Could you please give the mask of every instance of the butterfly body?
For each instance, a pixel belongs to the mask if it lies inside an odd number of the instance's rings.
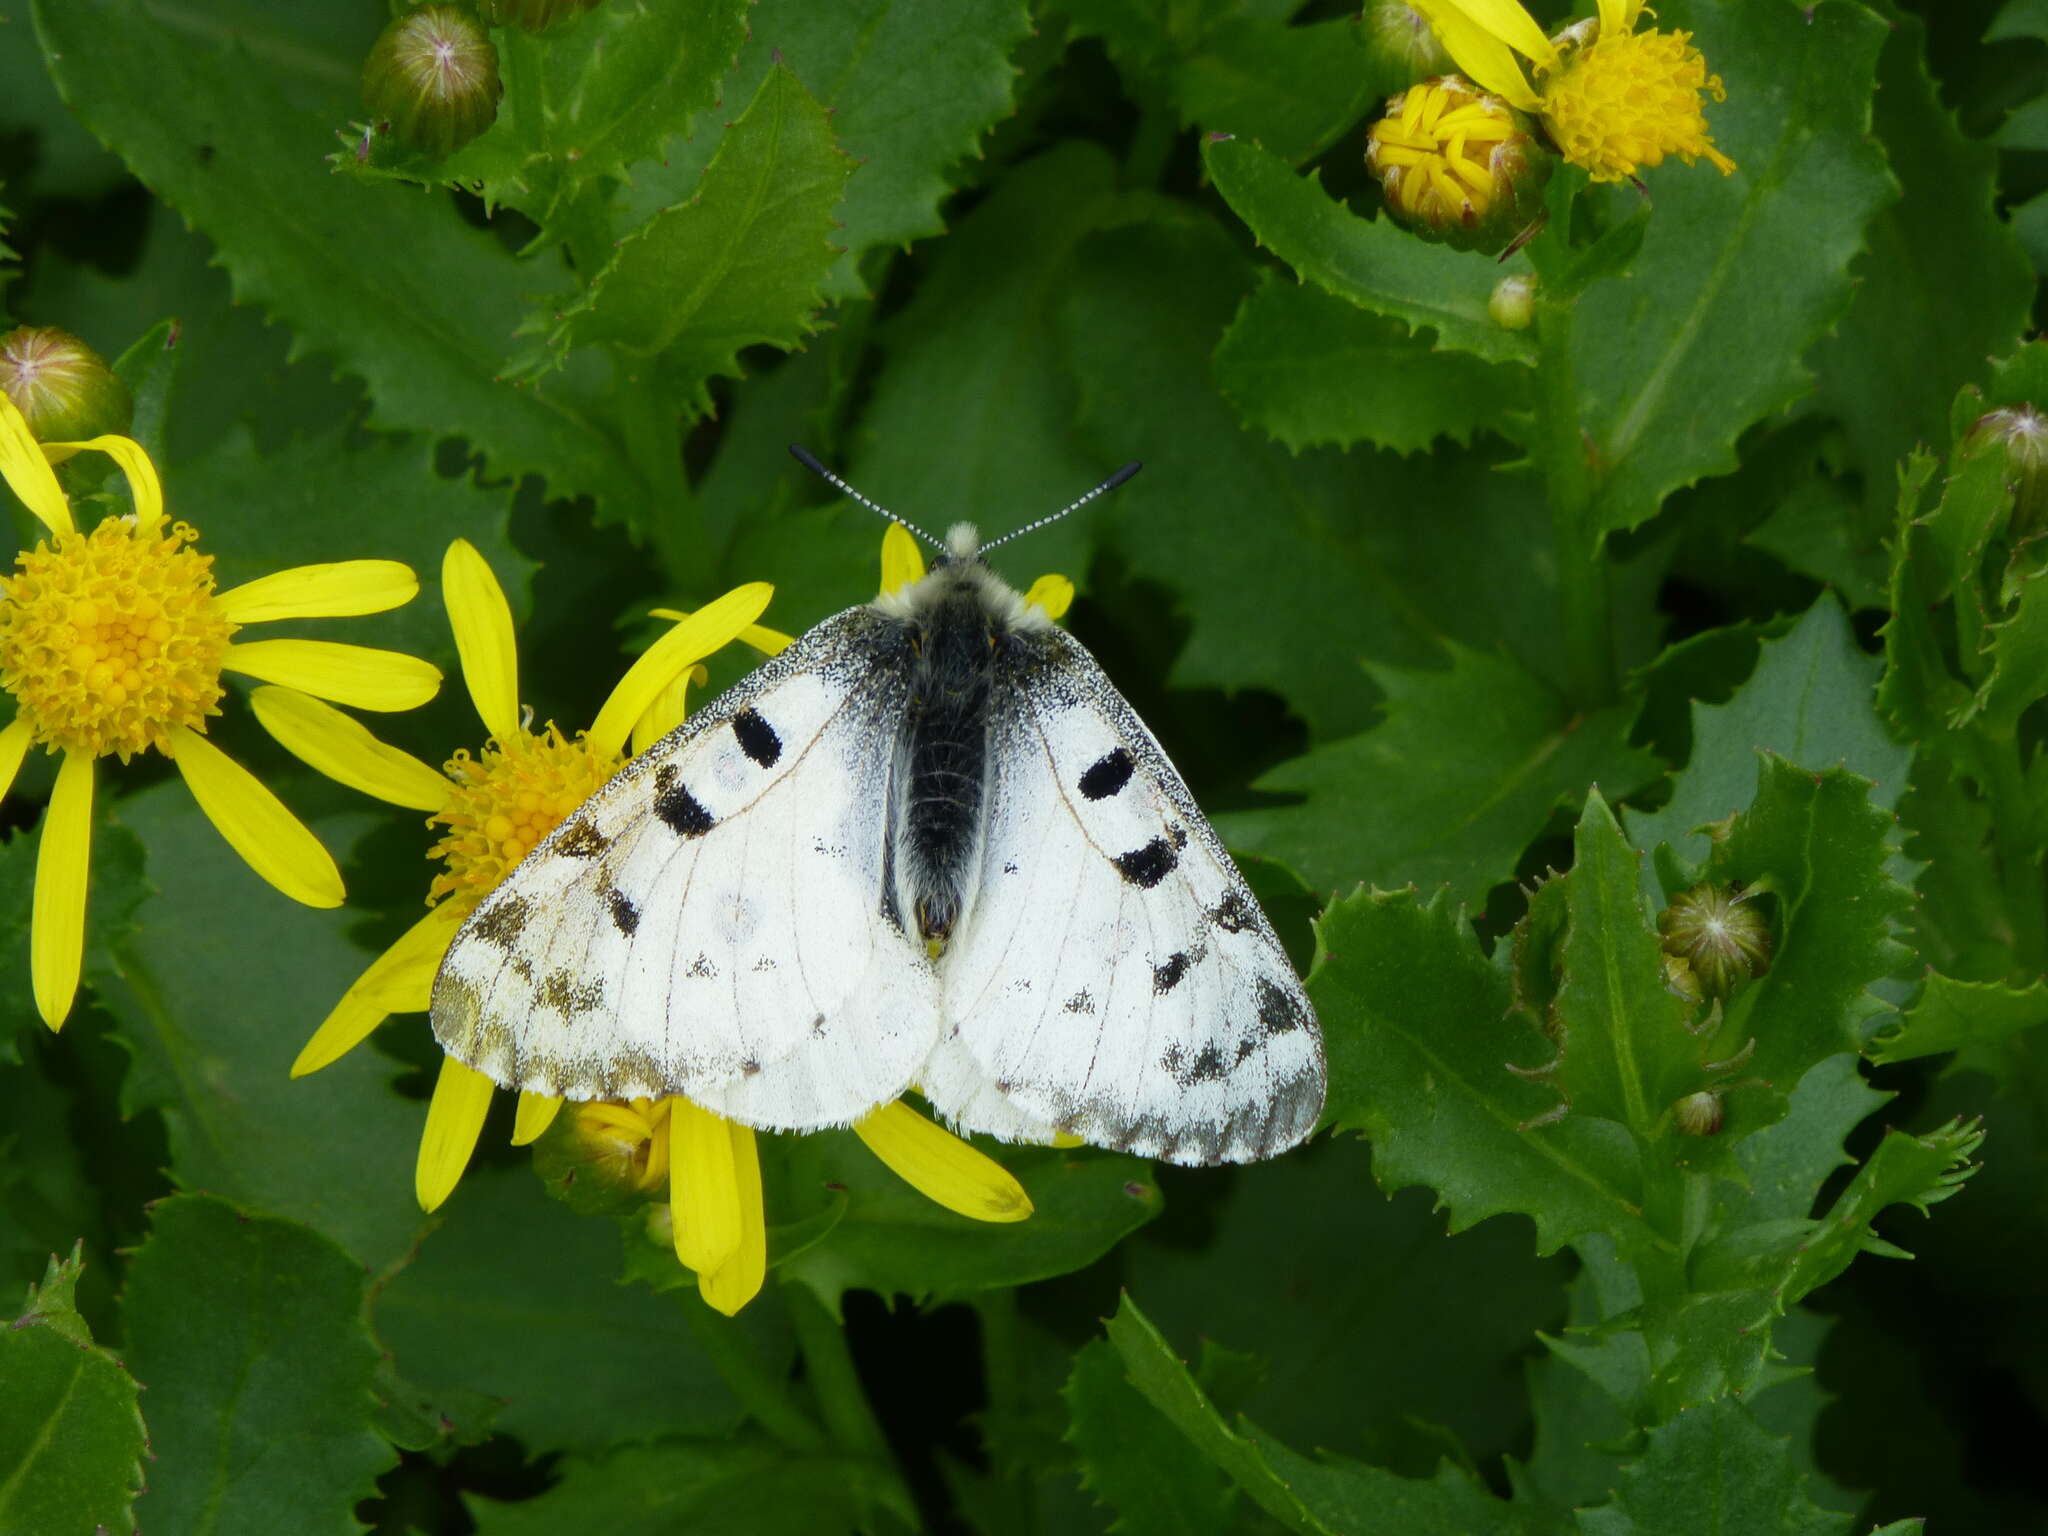
[[[462,926],[436,980],[432,1018],[443,1049],[505,1086],[574,1098],[680,1095],[764,1130],[844,1124],[915,1085],[956,1127],[1036,1141],[1058,1132],[1178,1162],[1242,1161],[1284,1150],[1311,1131],[1324,1099],[1324,1060],[1314,1012],[1269,924],[1161,749],[1085,650],[990,570],[964,524],[922,580],[825,621],[632,762],[542,842]]]

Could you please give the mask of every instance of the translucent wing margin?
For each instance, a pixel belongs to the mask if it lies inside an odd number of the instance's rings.
[[[1262,1159],[1296,1144],[1312,1130],[1325,1098],[1325,1064],[1314,1011],[1269,923],[1161,748],[1084,648],[1058,630],[1031,635],[999,682],[990,731],[990,786],[979,883],[952,943],[939,962],[945,1032],[920,1078],[927,1098],[960,1127],[1014,1139],[1038,1139],[1051,1129],[1175,1163]]]
[[[625,767],[541,843],[462,925],[436,978],[432,1009],[435,1033],[446,1051],[507,1087],[578,1099],[683,1096],[759,1129],[808,1129],[847,1122],[903,1091],[938,1035],[938,984],[923,949],[884,907],[887,810],[903,693],[902,627],[864,607],[827,620]]]

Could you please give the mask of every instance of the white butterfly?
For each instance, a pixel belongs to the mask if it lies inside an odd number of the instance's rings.
[[[756,1129],[807,1130],[849,1123],[914,1086],[955,1127],[1012,1140],[1049,1141],[1054,1132],[1179,1163],[1246,1161],[1282,1152],[1312,1131],[1325,1097],[1325,1063],[1316,1015],[1266,917],[1158,743],[1085,650],[990,570],[971,526],[960,525],[921,581],[826,620],[629,764],[541,842],[461,927],[435,979],[431,1019],[443,1049],[505,1087],[576,1099],[680,1096]],[[1076,506],[1129,477],[1133,464]]]

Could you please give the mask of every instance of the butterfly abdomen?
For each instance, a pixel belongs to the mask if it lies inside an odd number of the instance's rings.
[[[988,768],[988,721],[993,682],[992,657],[1001,638],[996,623],[971,584],[946,582],[937,572],[932,580],[944,583],[913,622],[914,661],[897,754],[900,778],[895,857],[899,905],[926,940],[945,940],[960,918],[977,861]]]

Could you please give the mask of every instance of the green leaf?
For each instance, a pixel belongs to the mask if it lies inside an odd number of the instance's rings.
[[[2003,980],[2011,970],[2013,933],[1991,848],[1992,818],[1987,802],[1972,794],[1938,756],[1926,752],[1916,758],[1910,788],[1900,803],[1900,818],[1909,831],[1908,856],[1924,863],[1914,886],[1919,899],[1912,914],[1914,935],[1921,958],[1943,974],[1965,981]]]
[[[350,915],[299,908],[262,881],[224,846],[183,785],[174,779],[120,800],[117,819],[148,847],[156,893],[139,909],[136,930],[116,950],[113,968],[90,977],[137,1059],[122,1093],[129,1114],[160,1106],[167,1126],[173,1178],[187,1189],[206,1189],[242,1204],[304,1221],[342,1245],[365,1267],[379,1269],[409,1248],[424,1221],[413,1198],[413,1162],[425,1111],[392,1093],[390,1062],[360,1049],[311,1078],[294,1082],[288,1070],[298,1047],[370,958],[345,938]],[[346,848],[367,823],[361,817],[317,824],[329,845]]]
[[[519,1436],[532,1447],[598,1450],[629,1432],[635,1437],[728,1432],[740,1419],[740,1406],[697,1338],[700,1327],[729,1329],[738,1349],[787,1359],[786,1329],[772,1307],[752,1306],[734,1323],[713,1316],[690,1287],[665,1296],[618,1282],[619,1246],[612,1222],[582,1217],[552,1199],[522,1170],[477,1170],[469,1174],[409,1263],[377,1290],[372,1323],[406,1383],[431,1399],[446,1392],[483,1393],[503,1403],[492,1427]]]
[[[1620,706],[1585,715],[1574,712],[1560,694],[1507,655],[1490,655],[1451,644],[1448,673],[1368,665],[1367,672],[1386,693],[1386,719],[1371,731],[1320,747],[1263,775],[1255,788],[1304,797],[1300,805],[1235,813],[1218,820],[1233,842],[1283,860],[1322,889],[1339,889],[1360,881],[1378,886],[1450,884],[1458,898],[1477,909],[1492,886],[1513,876],[1519,858],[1560,800],[1576,800],[1596,781],[1619,796],[1645,784],[1657,772],[1655,759],[1626,743],[1633,710]]]
[[[1785,636],[1763,642],[1754,672],[1725,705],[1694,704],[1692,712],[1694,746],[1690,762],[1673,776],[1671,799],[1656,812],[1625,811],[1623,820],[1631,838],[1648,851],[1666,843],[1687,863],[1703,863],[1710,849],[1704,828],[1748,806],[1757,788],[1759,748],[1815,770],[1839,764],[1872,781],[1871,802],[1883,811],[1893,808],[1905,787],[1911,754],[1892,740],[1875,711],[1873,691],[1881,665],[1861,651],[1837,600],[1824,595]],[[1664,896],[1645,867],[1645,894],[1660,906]]]
[[[1245,142],[1223,139],[1204,142],[1204,164],[1218,191],[1261,243],[1306,280],[1353,305],[1435,334],[1435,344],[1495,362],[1533,362],[1536,349],[1532,332],[1504,330],[1489,317],[1487,303],[1504,273],[1527,270],[1526,260],[1519,256],[1506,263],[1422,241],[1389,218],[1361,219],[1323,191],[1316,176],[1298,177],[1284,160]]]
[[[0,1405],[0,1529],[21,1533],[134,1528],[133,1503],[143,1486],[142,1460],[150,1447],[138,1405],[138,1384],[112,1355],[96,1346],[72,1299],[83,1259],[76,1247],[68,1261],[51,1256],[41,1286],[30,1286],[22,1313],[0,1332],[0,1380],[6,1381],[5,1402]]]
[[[50,70],[66,100],[139,176],[215,242],[240,299],[290,323],[302,347],[323,353],[369,385],[374,427],[464,436],[489,458],[493,474],[540,474],[556,495],[592,494],[613,518],[646,504],[650,490],[624,458],[620,430],[564,387],[549,395],[499,382],[502,359],[531,291],[551,277],[505,257],[494,236],[471,228],[413,188],[369,186],[315,170],[333,143],[333,78],[319,61],[284,53],[259,66],[236,47],[216,48],[207,34],[168,26],[138,0],[82,0],[35,7],[36,24]]]
[[[1869,1053],[1873,1062],[1885,1065],[1951,1051],[1963,1051],[1993,1045],[2048,1019],[2048,982],[2037,980],[2021,990],[1996,982],[1970,982],[1933,972],[1928,976],[1920,997],[1904,1014],[1902,1027],[1874,1039]]]
[[[1767,1433],[1739,1401],[1723,1399],[1690,1409],[1651,1433],[1643,1456],[1623,1470],[1611,1503],[1578,1513],[1577,1528],[1585,1536],[1847,1536],[1851,1517],[1826,1511],[1811,1503],[1805,1478],[1788,1443]]]
[[[621,1445],[601,1455],[568,1455],[556,1465],[557,1480],[538,1496],[510,1504],[471,1494],[465,1503],[479,1536],[555,1536],[568,1531],[603,1531],[609,1536],[670,1536],[679,1531],[719,1532],[724,1536],[808,1536],[873,1529],[872,1513],[887,1485],[888,1474],[873,1461],[824,1451],[799,1452],[750,1433],[733,1440],[663,1440],[649,1445]]]
[[[492,127],[447,158],[428,156],[389,134],[374,135],[366,161],[350,147],[331,157],[335,168],[347,175],[437,182],[478,192],[488,204],[518,207],[551,234],[573,200],[603,193],[605,180],[625,181],[634,163],[659,157],[669,139],[689,133],[697,116],[713,105],[746,35],[747,0],[689,0],[661,5],[603,5],[569,25],[536,36],[511,25],[494,30],[504,94]]]
[[[1518,1211],[1536,1219],[1538,1252],[1547,1253],[1583,1233],[1609,1231],[1630,1248],[1666,1246],[1642,1223],[1640,1159],[1622,1126],[1582,1116],[1557,1117],[1558,1093],[1511,1070],[1537,1067],[1554,1055],[1554,1046],[1534,1023],[1512,1009],[1508,979],[1481,953],[1474,936],[1443,894],[1424,906],[1412,892],[1364,893],[1335,902],[1319,924],[1319,961],[1308,983],[1325,1031],[1331,1080],[1326,1114],[1339,1128],[1362,1131],[1374,1142],[1376,1178],[1389,1190],[1422,1183],[1438,1192],[1455,1232],[1499,1212]]]
[[[295,1223],[254,1215],[210,1197],[179,1196],[153,1207],[151,1234],[132,1261],[124,1306],[125,1358],[145,1388],[153,1459],[141,1525],[218,1532],[223,1536],[281,1531],[354,1533],[353,1505],[374,1493],[376,1476],[396,1460],[391,1448],[371,1430],[377,1351],[362,1322],[363,1277],[360,1266],[327,1240]]]
[[[1401,1478],[1381,1468],[1344,1460],[1311,1461],[1260,1434],[1247,1420],[1228,1427],[1153,1325],[1127,1294],[1106,1331],[1133,1387],[1207,1459],[1218,1466],[1275,1521],[1304,1536],[1332,1536],[1339,1532],[1381,1528],[1431,1536],[1476,1536],[1519,1528],[1507,1506],[1489,1496],[1472,1476],[1446,1462],[1431,1481]]]
[[[1133,1536],[1222,1533],[1232,1530],[1236,1515],[1231,1484],[1132,1387],[1122,1362],[1107,1340],[1095,1339],[1077,1353],[1063,1393],[1071,1420],[1064,1439],[1077,1450],[1083,1487],[1117,1516],[1110,1529]]]
[[[1881,529],[1889,524],[1889,495],[1895,465],[1917,445],[1941,446],[1956,385],[1982,379],[1988,357],[2011,350],[2026,324],[2034,286],[2027,260],[1996,207],[1997,152],[1962,133],[1940,100],[1925,59],[1927,25],[1911,13],[1885,7],[1892,32],[1879,57],[1873,124],[1902,195],[1868,224],[1866,251],[1856,262],[1857,296],[1833,333],[1816,346],[1809,360],[1818,378],[1818,405],[1839,417]]]
[[[1526,377],[1516,370],[1493,367],[1455,353],[1433,351],[1399,325],[1313,287],[1289,282],[1268,270],[1219,343],[1214,362],[1218,386],[1236,406],[1241,420],[1294,450],[1328,444],[1344,448],[1362,440],[1402,453],[1426,449],[1440,436],[1465,444],[1481,429],[1503,430],[1509,412],[1526,408]]]
[[[792,348],[811,330],[821,282],[836,255],[827,238],[852,162],[835,146],[827,113],[784,66],[771,69],[746,109],[726,132],[691,201],[657,215],[624,241],[581,297],[561,310],[549,342],[559,358],[571,348],[605,343],[635,357],[655,358],[665,398],[675,399],[687,417],[710,412],[709,378],[741,376],[736,353],[753,343]]]
[[[1741,168],[1733,177],[1670,162],[1649,174],[1655,205],[1641,251],[1626,275],[1592,283],[1575,307],[1571,361],[1598,486],[1595,516],[1608,529],[1634,528],[1682,486],[1736,469],[1735,440],[1743,430],[1804,394],[1812,383],[1799,357],[1837,319],[1852,294],[1849,268],[1867,221],[1893,192],[1880,149],[1868,138],[1872,71],[1887,30],[1866,8],[1838,0],[1807,7],[1755,7],[1736,0],[1677,0],[1657,15],[1660,29],[1692,33],[1714,71],[1730,82],[1729,99],[1708,111],[1713,137]]]

